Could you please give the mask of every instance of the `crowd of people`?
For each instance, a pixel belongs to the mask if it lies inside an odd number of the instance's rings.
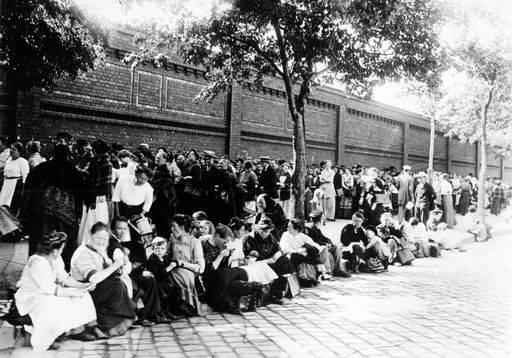
[[[121,335],[134,325],[148,326],[190,316],[205,315],[213,311],[241,313],[241,299],[249,297],[247,306],[251,309],[267,303],[282,304],[282,298],[297,286],[310,287],[335,276],[348,277],[361,271],[376,273],[387,271],[389,264],[407,264],[406,252],[414,257],[437,256],[442,248],[465,250],[450,231],[456,225],[455,212],[464,215],[464,226],[478,241],[487,240],[490,231],[479,219],[473,204],[479,184],[472,174],[463,178],[455,174],[435,173],[430,183],[425,172],[412,173],[412,167],[404,166],[400,172],[392,167],[381,170],[357,165],[352,167],[334,166],[329,160],[308,168],[305,193],[306,221],[295,218],[291,163],[262,156],[257,160],[218,156],[212,151],[172,152],[163,147],[154,152],[144,142],[132,153],[116,142],[109,146],[103,139],[90,142],[58,132],[51,153],[41,153],[41,143],[32,140],[25,145],[0,136],[0,170],[3,181],[0,196],[0,205],[7,205],[22,223],[18,236],[29,236],[29,259],[18,284],[15,301],[20,314],[31,318],[31,343],[35,350],[52,349],[63,335],[82,340],[92,340]],[[508,204],[506,190],[498,179],[492,177],[485,189],[492,214],[498,214]],[[335,244],[322,231],[325,220],[352,219],[340,232],[340,244]]]

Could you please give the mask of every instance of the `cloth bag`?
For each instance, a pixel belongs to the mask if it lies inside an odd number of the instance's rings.
[[[297,274],[293,273],[295,274],[288,274],[282,275],[286,278],[287,282],[285,293],[284,297],[291,299],[296,296],[300,293],[300,287],[299,280]]]
[[[412,251],[408,248],[404,248],[402,249],[397,251],[397,256],[398,260],[401,264],[402,265],[410,265],[415,258],[415,257]]]
[[[316,277],[316,271],[315,267],[311,264],[307,263],[301,263],[298,267],[298,276],[299,282],[301,287],[313,287],[317,285],[318,283]]]
[[[370,273],[379,273],[384,272],[384,267],[380,259],[376,257],[372,257],[367,260],[367,264],[368,270]]]

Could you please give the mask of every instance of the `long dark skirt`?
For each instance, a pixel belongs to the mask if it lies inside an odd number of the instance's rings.
[[[121,335],[129,328],[136,318],[135,305],[128,295],[127,289],[124,283],[117,277],[111,276],[98,284],[95,289],[91,294],[97,313],[97,318],[98,328],[112,336]]]
[[[458,212],[461,214],[465,216],[468,211],[468,207],[470,206],[471,202],[471,197],[470,192],[466,190],[462,190],[460,200],[459,199]]]
[[[232,308],[237,298],[250,293],[244,290],[244,283],[249,279],[246,271],[240,268],[234,267],[236,268],[221,268],[212,272],[206,277],[204,282],[206,287],[207,299],[208,304],[217,311],[223,311]]]
[[[283,255],[274,263],[269,265],[276,273],[279,277],[285,274],[290,274],[294,272],[294,268],[291,262],[288,258],[288,257]]]

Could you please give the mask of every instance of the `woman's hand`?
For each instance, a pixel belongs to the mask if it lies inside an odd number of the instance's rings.
[[[227,249],[222,250],[219,254],[219,257],[225,258],[223,257],[229,257],[232,251],[233,250]]]
[[[302,247],[303,248],[299,248],[297,251],[298,254],[305,256],[307,256],[307,251],[306,249]]]
[[[177,262],[174,261],[170,263],[168,267],[167,265],[166,271],[169,272],[175,268],[176,266],[177,268]]]
[[[67,288],[68,293],[69,297],[73,297],[80,298],[84,296],[86,291],[85,289],[79,288]]]

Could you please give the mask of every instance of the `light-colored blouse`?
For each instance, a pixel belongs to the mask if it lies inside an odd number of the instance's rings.
[[[452,195],[453,191],[452,185],[447,181],[445,180],[441,180],[440,183],[440,194],[443,195]]]
[[[328,198],[336,196],[336,195],[333,182],[335,173],[332,169],[325,169],[320,173],[320,178],[321,182],[323,182],[321,186],[324,191],[324,198]]]
[[[205,267],[205,263],[201,241],[188,234],[184,234],[183,236],[179,238],[171,237],[170,242],[170,253],[173,261],[174,260],[186,262],[195,266],[194,272],[198,273],[202,273]]]
[[[63,261],[61,257],[54,260],[49,260],[42,256],[36,254],[30,257],[23,271],[20,279],[17,284],[18,290],[16,294],[16,304],[21,315],[24,315],[31,311],[38,303],[41,296],[46,295],[54,296],[58,288],[65,279],[69,276],[65,270]]]
[[[303,247],[306,244],[316,247],[319,251],[322,248],[310,238],[310,237],[303,233],[299,233],[294,236],[287,231],[283,233],[280,241],[280,245],[281,251],[285,254],[294,252],[298,249]]]
[[[22,183],[25,183],[27,177],[30,169],[29,165],[26,159],[20,157],[15,160],[13,160],[10,156],[5,163],[4,172],[4,178],[17,178],[21,177]]]
[[[135,176],[130,175],[126,175],[119,178],[114,190],[112,200],[114,202],[122,202],[127,205],[136,206],[143,204],[143,210],[148,213],[153,202],[153,187],[147,182],[142,185],[135,185]]]
[[[78,281],[85,282],[89,281],[90,277],[96,273],[108,268],[112,264],[112,260],[109,259],[106,252],[102,253],[93,249],[89,246],[84,244],[77,248],[72,257],[71,262],[71,276]]]

